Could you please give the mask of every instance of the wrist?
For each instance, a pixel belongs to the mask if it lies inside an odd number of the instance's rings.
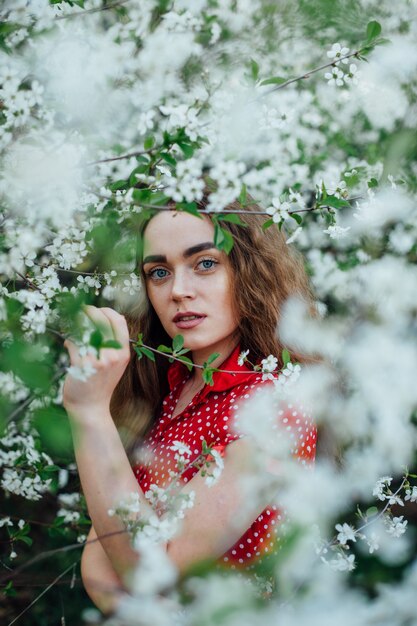
[[[107,418],[111,418],[109,403],[100,404],[96,403],[94,404],[66,404],[65,407],[70,421],[79,424],[89,424],[102,423]]]

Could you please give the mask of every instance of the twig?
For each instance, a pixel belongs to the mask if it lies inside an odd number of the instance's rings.
[[[29,278],[25,276],[17,270],[15,268],[15,273],[28,285],[32,287],[34,289],[38,291],[40,291],[39,287],[36,286]]]
[[[391,505],[388,498],[388,501],[381,511],[377,515],[366,522],[360,527],[354,530],[355,535],[360,533],[365,528],[374,523],[381,518]],[[391,495],[390,498],[394,496],[398,495],[404,486],[407,480],[407,476],[405,476],[402,481],[401,484],[394,494]],[[329,548],[333,545],[337,545],[338,542],[336,538],[334,538],[326,544],[325,543],[325,548]]]
[[[43,552],[35,556],[15,569],[9,574],[0,575],[0,583],[12,580],[23,571],[35,564],[45,559],[60,553],[83,548],[88,544],[89,545],[93,544],[103,539],[121,534],[128,533],[126,529],[115,531],[113,531],[92,539],[80,543],[78,542]]]
[[[81,11],[73,12],[75,13],[59,16],[54,19],[59,20],[66,19],[76,17],[87,14],[92,13],[101,12],[108,9],[115,8],[122,5],[130,1],[128,0],[120,0],[104,7],[88,9]]]
[[[74,567],[78,561],[76,561],[67,568],[48,585],[29,605],[10,622],[9,622],[8,626],[11,626],[21,617],[52,587],[69,571]]]
[[[365,46],[351,53],[344,55],[337,59],[322,65],[304,74],[294,78],[288,80],[278,85],[277,85],[260,95],[260,98],[264,97],[274,92],[284,88],[290,84],[308,78],[312,75],[329,67],[336,66],[343,60],[353,57],[356,57],[362,53],[362,51],[366,50],[369,46]],[[378,40],[371,43],[374,47]]]
[[[97,165],[98,164],[121,160],[139,156],[150,153],[152,150],[156,150],[163,146],[154,146],[148,150],[144,150],[138,151],[115,157],[110,157],[86,163],[87,166]]]
[[[7,425],[17,417],[22,411],[30,405],[32,401],[38,397],[38,394],[34,393],[29,396],[10,413],[5,420],[5,424]],[[51,385],[55,383],[59,378],[65,374],[66,370],[65,368],[61,368],[54,376],[51,381]],[[53,331],[54,333],[59,335],[63,338],[57,331]],[[51,328],[47,330],[52,330]]]
[[[223,210],[218,212],[211,210],[197,208],[197,210],[200,214],[217,215],[220,217],[224,214],[258,215],[265,215],[271,217],[271,214],[266,211],[250,211],[242,209],[243,210]],[[318,206],[314,205],[305,209],[300,209],[288,211],[288,215],[297,214],[303,212],[309,212],[321,209],[330,209],[335,208],[328,205],[322,205]],[[158,205],[142,203],[138,205],[145,208],[152,208],[161,211],[173,211],[178,210],[174,207],[170,207],[162,205]],[[351,200],[359,199],[360,196],[349,198]]]
[[[180,357],[176,357],[171,354],[163,352],[159,350],[149,346],[145,344],[141,344],[139,347],[143,347],[148,349],[153,352],[174,360],[179,362],[185,365],[184,361]],[[262,372],[260,370],[256,371],[244,371],[240,370],[238,371],[215,369],[215,373],[216,372],[231,374],[247,374],[249,373],[254,374],[258,374]],[[204,369],[204,365],[200,365],[198,364],[192,363],[193,367],[200,369]],[[135,345],[137,345],[138,342],[132,339],[129,339],[129,342]]]

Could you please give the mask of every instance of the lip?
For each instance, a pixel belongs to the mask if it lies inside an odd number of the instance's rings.
[[[192,328],[203,322],[206,316],[196,312],[189,311],[185,312],[179,312],[174,316],[173,321],[179,329],[184,329]],[[198,316],[198,319],[188,320],[181,319],[188,316]]]

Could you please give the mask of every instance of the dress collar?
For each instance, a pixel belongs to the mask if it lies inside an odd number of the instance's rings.
[[[240,373],[235,374],[220,372],[213,372],[213,385],[206,384],[201,392],[205,395],[211,392],[219,392],[228,390],[240,384],[253,381],[256,376],[251,368],[245,363],[242,365],[238,365],[238,358],[241,351],[239,343],[227,358],[218,367],[218,369],[231,371]],[[188,378],[190,373],[186,366],[182,363],[178,361],[174,361],[168,370],[168,382],[171,391],[181,382]]]

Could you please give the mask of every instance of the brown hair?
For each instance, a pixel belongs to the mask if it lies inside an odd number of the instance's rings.
[[[287,245],[285,235],[274,225],[263,231],[265,216],[256,214],[262,210],[254,203],[244,207],[247,213],[238,215],[245,226],[223,221],[221,226],[233,235],[234,245],[228,256],[232,273],[233,299],[236,317],[239,321],[238,332],[242,349],[249,350],[248,357],[254,364],[271,354],[278,358],[278,367],[282,366],[281,352],[285,347],[278,336],[277,327],[284,303],[292,296],[297,296],[306,302],[311,315],[316,315],[313,297],[305,269],[302,255],[294,248]],[[158,416],[164,396],[168,393],[167,371],[170,364],[165,356],[155,355],[155,363],[146,358],[139,359],[132,349],[132,358],[113,395],[111,405],[112,414],[129,454],[133,451],[133,446],[148,430]],[[126,315],[131,339],[142,333],[143,343],[154,348],[161,344],[170,345],[172,341],[163,328],[147,296],[143,272],[140,267],[143,298],[135,311]],[[291,360],[305,363],[316,360],[312,357],[308,357],[291,350]],[[147,225],[150,220],[149,215],[139,226],[139,235],[142,239]],[[206,209],[210,192],[206,190],[204,197],[198,205],[200,209]],[[243,211],[239,202],[235,201],[226,207],[227,210]],[[171,208],[175,210],[175,203],[170,203]]]

